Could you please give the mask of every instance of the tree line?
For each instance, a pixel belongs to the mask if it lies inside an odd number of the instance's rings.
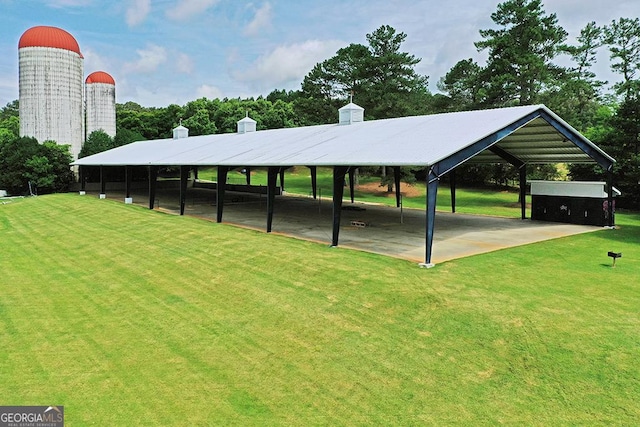
[[[324,124],[337,122],[337,109],[351,100],[364,108],[366,120],[425,114],[523,105],[544,104],[616,159],[614,170],[615,183],[622,191],[621,206],[640,208],[640,160],[638,153],[640,134],[640,18],[621,18],[603,26],[587,23],[573,45],[567,43],[568,34],[559,24],[556,14],[544,10],[541,0],[508,0],[500,3],[491,17],[495,28],[479,30],[479,40],[474,44],[477,50],[488,54],[484,65],[469,58],[458,61],[436,84],[440,93],[431,93],[428,88],[429,77],[415,72],[420,59],[401,49],[408,35],[385,24],[366,36],[367,44],[351,44],[338,50],[334,56],[315,65],[304,78],[299,90],[274,90],[264,97],[241,99],[197,99],[182,106],[173,104],[166,107],[145,107],[131,101],[116,106],[117,134],[113,139],[101,131],[88,136],[81,157],[138,140],[171,137],[172,129],[180,123],[189,129],[190,135],[236,132],[236,122],[248,114],[257,122],[257,130]],[[507,183],[518,176],[516,171],[505,165],[462,166],[458,179],[470,184]],[[17,100],[0,110],[0,154],[7,146],[5,142],[18,137]],[[600,48],[609,52],[610,67],[621,79],[613,85],[598,80],[592,69]],[[603,174],[596,166],[568,165],[568,175],[573,180],[603,179]],[[544,165],[531,168],[530,178],[557,178],[562,172],[554,166]],[[405,168],[402,172],[406,179],[420,178],[424,171]],[[572,65],[563,67],[556,64],[564,56]],[[0,187],[7,186],[0,173]],[[384,169],[370,172],[384,173]]]

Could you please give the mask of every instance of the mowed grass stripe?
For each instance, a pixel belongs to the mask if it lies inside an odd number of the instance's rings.
[[[638,215],[619,215],[620,230],[597,232],[450,262],[426,272],[407,262],[157,212],[113,202],[74,195],[56,195],[25,200],[0,207],[1,240],[0,357],[3,366],[0,396],[11,396],[10,404],[64,403],[70,424],[123,425],[406,424],[479,423],[599,423],[628,424],[639,416],[638,296],[640,221]],[[615,269],[609,268],[606,250],[625,252]]]
[[[100,300],[105,301],[115,302],[118,308],[125,306],[136,308],[139,304],[128,302],[121,302],[111,296],[105,289],[117,287],[118,283],[109,282],[104,284],[99,271],[96,276],[91,278],[91,282],[96,285],[89,288],[89,295],[93,295],[93,300],[85,301],[98,307],[101,315],[108,315],[101,308]],[[130,266],[124,268],[117,264],[113,264],[113,260],[104,259],[108,257],[114,257],[131,252],[126,250],[126,242],[119,240],[114,250],[108,242],[100,244],[100,253],[97,255],[102,258],[105,265],[104,270],[110,270],[116,273],[116,277],[121,276],[124,270]],[[42,247],[47,245],[41,244],[39,245],[34,245],[34,250],[39,253],[42,258],[48,260],[48,263],[43,263],[45,275],[49,271],[61,271],[55,263],[61,258],[74,259],[76,254],[61,255],[60,247],[55,248],[55,255],[51,255],[42,251]],[[150,268],[146,266],[147,260],[142,259],[137,267],[126,275],[128,280],[134,283],[140,281],[135,277],[137,271],[145,272]],[[98,241],[102,240],[101,239],[95,229],[107,228],[111,228],[108,224],[92,223],[95,227],[91,227],[88,231],[87,235],[92,235]],[[149,295],[143,295],[146,290],[144,286],[139,286],[135,295],[135,299],[146,300],[154,297]],[[43,283],[34,270],[31,270],[31,279],[34,284]],[[131,313],[131,318],[139,317],[142,320],[147,317],[138,309]],[[239,282],[242,283],[242,278],[240,276],[235,280],[225,280],[222,282],[229,282],[225,286],[233,287],[233,283]],[[235,301],[229,303],[225,303],[224,307],[236,307],[242,305]],[[166,340],[172,337],[163,332],[163,337],[154,337],[161,341]],[[166,277],[165,271],[155,277],[156,279]],[[107,330],[113,328],[113,325],[104,325],[103,329]],[[242,323],[246,322],[246,313],[242,313]],[[246,299],[248,295],[245,289],[241,298]],[[162,285],[162,281],[156,280],[155,286]],[[165,245],[171,245],[168,241],[163,239],[162,241]],[[63,235],[70,230],[66,227],[61,227],[67,229],[62,232]],[[274,277],[280,277],[280,274],[270,273]],[[26,234],[32,234],[34,230],[27,230]],[[175,256],[174,250],[169,246],[169,250]],[[39,224],[32,224],[35,228],[39,228]],[[280,256],[272,261],[278,262]],[[128,328],[131,325],[131,320],[129,320]],[[163,304],[159,304],[152,307],[158,307]],[[159,330],[166,331],[165,327]],[[175,243],[179,245],[179,240]],[[149,313],[149,318],[153,315]],[[230,345],[227,341],[226,346]],[[113,316],[115,313],[109,313]],[[147,236],[139,236],[143,238]],[[157,266],[153,268],[155,270]]]

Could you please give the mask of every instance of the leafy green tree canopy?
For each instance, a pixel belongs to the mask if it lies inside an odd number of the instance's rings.
[[[32,191],[41,194],[46,193],[67,191],[70,184],[73,180],[73,175],[69,165],[72,160],[68,145],[61,146],[52,141],[46,141],[40,145],[35,138],[23,137],[14,139],[3,144],[0,148],[0,188],[5,189],[12,195],[23,195],[28,194]]]
[[[623,81],[613,86],[619,94],[624,94],[626,98],[634,97],[640,96],[640,83],[636,74],[640,71],[640,18],[631,19],[629,18],[621,18],[604,27],[604,43],[608,45],[612,62],[611,69],[615,72],[622,74]]]
[[[541,94],[539,100],[544,103],[579,130],[584,131],[594,124],[596,113],[600,105],[600,89],[606,82],[597,80],[591,68],[595,64],[598,50],[602,45],[602,28],[598,27],[594,22],[590,22],[582,29],[576,45],[566,45],[564,49],[575,65],[565,71],[563,76],[554,87],[549,88],[546,93]]]
[[[128,130],[130,129],[119,127],[121,128],[117,128],[116,133],[113,142],[114,147],[125,145],[133,142],[145,140],[144,136],[137,132],[133,130]]]
[[[541,0],[508,0],[499,4],[491,18],[500,29],[479,30],[483,40],[474,44],[479,51],[488,50],[489,58],[482,74],[482,79],[488,83],[486,104],[490,106],[527,105],[537,102],[539,93],[543,88],[553,85],[564,70],[551,62],[563,51],[563,43],[567,37],[567,32],[559,25],[555,14],[547,15],[543,8]]]
[[[85,142],[78,156],[80,158],[88,156],[99,153],[105,151],[114,147],[114,143],[113,139],[106,133],[102,130],[96,130],[91,133]]]
[[[14,100],[14,101],[7,103],[6,106],[0,109],[0,122],[12,117],[19,117],[19,100]]]
[[[369,45],[353,44],[339,50],[335,56],[316,65],[304,79],[300,96],[295,102],[295,109],[305,120],[305,124],[331,123],[337,121],[337,109],[347,101],[350,95],[354,95],[354,101],[365,109],[367,118],[376,119],[422,114],[429,112],[431,96],[427,88],[428,78],[417,73],[414,67],[421,61],[415,56],[399,50],[408,35],[396,31],[392,26],[384,25],[366,36]]]
[[[19,137],[19,118],[18,101],[16,100],[9,103],[4,107],[0,109],[0,145],[13,139]]]
[[[479,104],[484,95],[484,83],[480,78],[481,68],[472,58],[459,61],[438,83],[438,88],[449,95],[448,106],[443,109],[447,110],[468,110],[476,108]]]

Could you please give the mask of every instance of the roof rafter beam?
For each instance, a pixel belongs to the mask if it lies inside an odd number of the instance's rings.
[[[520,130],[513,135],[514,137],[519,136],[523,137],[534,136],[557,135],[556,129],[550,129],[549,126],[544,126],[536,125],[537,129],[530,129],[530,125],[525,128]]]
[[[497,145],[494,145],[488,148],[493,153],[497,155],[519,169],[525,164],[525,162],[508,152],[501,148]]]
[[[488,136],[437,162],[433,166],[434,176],[439,177],[454,169],[479,153],[487,149],[516,131],[530,122],[541,116],[541,109],[537,109],[521,118]]]
[[[579,147],[567,142],[562,142],[562,140],[547,141],[537,141],[533,142],[521,141],[513,141],[510,137],[508,140],[499,142],[500,147],[508,151],[517,150],[531,150],[532,148],[536,149],[553,150],[563,150],[570,149],[582,152]]]
[[[541,117],[547,121],[552,126],[567,139],[572,142],[593,159],[605,170],[610,170],[612,167],[615,161],[610,158],[593,146],[584,142],[584,141],[548,113],[541,111],[540,113]]]

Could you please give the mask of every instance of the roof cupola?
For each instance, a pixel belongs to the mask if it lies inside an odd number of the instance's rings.
[[[238,134],[242,134],[250,132],[255,132],[256,130],[256,126],[257,122],[249,117],[248,116],[248,111],[246,117],[237,122],[237,132]]]
[[[173,138],[174,140],[179,139],[188,138],[189,134],[189,129],[183,126],[182,124],[182,120],[180,118],[180,125],[173,129]]]
[[[338,110],[339,114],[339,125],[345,125],[364,121],[364,108],[357,105],[352,102],[342,107]]]

